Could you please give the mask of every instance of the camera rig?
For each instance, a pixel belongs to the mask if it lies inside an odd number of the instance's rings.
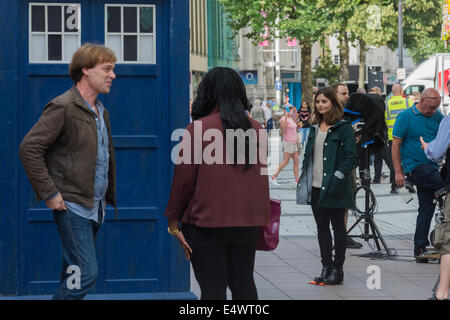
[[[387,129],[384,117],[384,112],[385,108],[384,101],[379,95],[373,94],[369,94],[353,93],[344,108],[346,118],[350,120],[355,131],[355,135],[359,138],[358,144],[361,158],[359,172],[362,179],[361,184],[354,192],[356,222],[347,230],[347,236],[363,238],[367,243],[370,239],[374,239],[378,252],[381,251],[380,241],[388,257],[394,256],[391,252],[373,218],[377,208],[375,195],[370,188],[370,173],[369,169],[370,163],[369,156],[372,149],[383,147],[387,141]],[[364,192],[365,197],[364,210],[361,209],[356,206],[356,201],[357,195],[360,191]],[[358,236],[348,234],[364,219],[364,229],[362,234]]]

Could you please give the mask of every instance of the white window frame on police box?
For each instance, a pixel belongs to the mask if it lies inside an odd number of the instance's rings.
[[[105,18],[104,25],[105,45],[114,51],[118,59],[116,63],[125,64],[156,64],[156,6],[152,4],[117,4],[105,4],[104,9]],[[137,36],[137,61],[124,61],[124,36],[128,35]],[[121,7],[121,32],[108,32],[108,21],[107,16],[109,7]],[[124,7],[133,7],[137,8],[137,27],[136,32],[124,32]],[[140,8],[152,8],[153,12],[153,29],[151,33],[144,33],[140,32]],[[141,51],[140,38],[149,38],[152,37],[152,48],[151,59],[145,60],[140,60],[141,56]],[[120,52],[117,52],[116,48],[111,46],[109,38],[111,36],[120,36]]]
[[[65,3],[43,2],[29,2],[28,19],[29,24],[28,29],[28,62],[34,64],[55,64],[65,64],[70,62],[73,54],[81,45],[81,3]],[[49,60],[48,53],[48,35],[61,35],[61,60]],[[53,6],[61,7],[61,31],[48,31],[48,8]],[[32,6],[44,6],[44,31],[32,31]],[[77,7],[77,16],[76,20],[77,28],[77,32],[65,31],[65,17],[63,9],[66,7]],[[44,36],[44,59],[39,59],[33,60],[32,49],[37,49],[32,46],[33,36]],[[66,44],[65,38],[69,36],[76,36],[77,38],[76,45],[66,49],[65,43]]]

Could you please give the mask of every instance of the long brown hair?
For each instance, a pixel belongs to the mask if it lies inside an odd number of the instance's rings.
[[[320,124],[324,119],[327,124],[332,125],[343,118],[344,112],[343,107],[337,98],[337,94],[336,90],[332,87],[328,87],[319,89],[314,97],[314,108],[311,119],[311,124]],[[317,110],[315,106],[317,97],[322,94],[326,97],[326,98],[330,100],[332,105],[332,108],[328,114],[324,118]]]

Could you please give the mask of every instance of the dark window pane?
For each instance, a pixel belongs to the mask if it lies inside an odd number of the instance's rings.
[[[137,61],[137,36],[124,36],[124,61]]]
[[[48,35],[48,60],[54,60],[61,61],[62,59],[62,42],[61,35]]]
[[[67,32],[76,32],[78,31],[78,27],[79,21],[78,22],[79,14],[78,12],[79,8],[78,6],[65,6],[64,9],[64,31]]]
[[[45,32],[45,7],[43,6],[33,6],[31,7],[32,11],[31,24],[33,33],[34,32]]]
[[[60,32],[62,31],[61,22],[61,6],[49,6],[48,9],[48,31],[51,32]]]
[[[108,19],[107,24],[108,27],[107,32],[121,32],[121,8],[119,7],[108,7],[108,11],[107,18]]]
[[[137,32],[137,8],[135,7],[124,7],[124,32]]]
[[[140,32],[143,33],[152,33],[153,31],[153,8],[140,8]]]

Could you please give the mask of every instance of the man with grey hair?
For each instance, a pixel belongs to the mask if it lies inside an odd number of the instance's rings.
[[[392,157],[395,170],[395,179],[397,186],[402,187],[405,185],[405,174],[417,187],[417,191],[419,206],[414,239],[414,253],[417,263],[428,262],[426,248],[429,244],[428,237],[431,221],[435,209],[434,196],[434,192],[443,187],[443,182],[435,162],[428,160],[421,147],[420,136],[426,141],[431,141],[435,139],[443,116],[437,109],[440,105],[441,100],[439,92],[433,88],[427,88],[422,94],[419,103],[405,110],[398,115],[393,129]]]

